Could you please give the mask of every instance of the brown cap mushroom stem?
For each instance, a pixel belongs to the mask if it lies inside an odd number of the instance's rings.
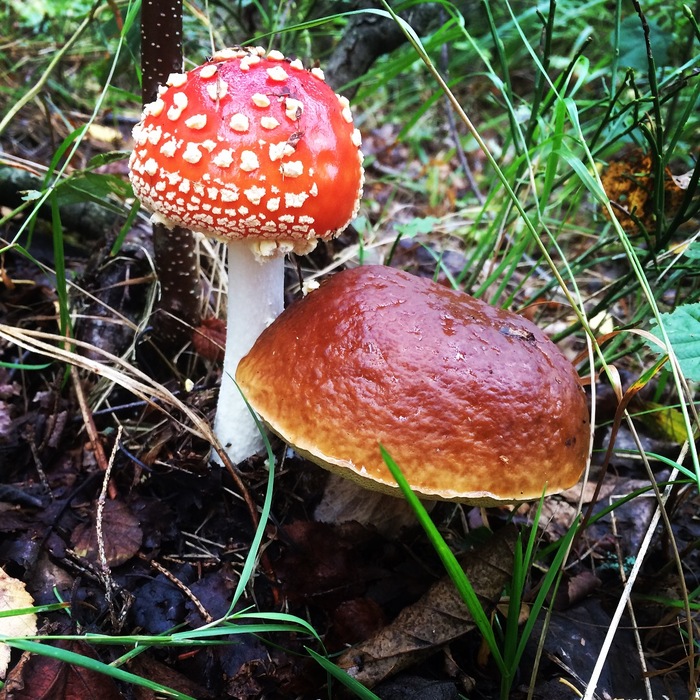
[[[579,478],[589,455],[590,423],[585,395],[572,365],[538,327],[517,314],[490,306],[468,295],[389,267],[367,266],[340,272],[286,310],[258,339],[249,354],[240,362],[236,377],[247,398],[266,424],[301,454],[332,471],[371,489],[398,496],[399,490],[380,454],[381,443],[400,467],[418,497],[491,506],[533,499],[571,487]]]
[[[232,380],[238,362],[262,328],[271,323],[282,308],[284,274],[283,259],[285,252],[309,253],[320,239],[330,239],[342,231],[356,214],[362,190],[363,174],[359,131],[354,127],[348,101],[332,92],[319,69],[306,70],[299,60],[287,60],[279,51],[236,47],[217,51],[208,62],[184,74],[171,74],[154,102],[146,106],[141,122],[134,129],[135,146],[130,161],[130,176],[136,195],[154,214],[152,219],[169,227],[184,226],[229,243],[229,311],[225,362],[215,431],[233,461],[238,462],[260,450],[261,437]]]

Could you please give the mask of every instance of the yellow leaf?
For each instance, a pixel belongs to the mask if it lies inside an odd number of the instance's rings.
[[[7,575],[4,570],[0,569],[0,611],[15,610],[32,607],[34,602],[31,596],[26,590],[24,583]],[[36,614],[28,614],[5,617],[0,618],[0,637],[23,637],[37,635],[37,621]],[[11,650],[9,646],[5,644],[0,644],[0,679],[5,679],[9,663]]]

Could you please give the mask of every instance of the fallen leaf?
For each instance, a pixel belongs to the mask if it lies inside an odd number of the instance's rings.
[[[412,665],[475,628],[471,615],[450,578],[446,576],[431,587],[421,599],[401,612],[394,621],[365,642],[350,649],[339,657],[338,665],[370,689],[384,679]],[[515,528],[506,527],[478,549],[470,552],[459,560],[483,606],[490,610],[498,602],[504,586],[511,576],[516,533]]]
[[[215,362],[219,362],[223,360],[224,350],[226,338],[226,323],[221,319],[211,317],[202,319],[201,324],[192,330],[192,344],[194,349],[197,354],[207,360]]]
[[[31,596],[26,590],[24,583],[7,575],[4,570],[0,569],[0,611],[18,610],[32,607],[34,602]],[[7,637],[23,637],[37,635],[37,619],[34,613],[0,618],[0,636]],[[11,649],[7,644],[0,644],[0,679],[5,679],[10,661]]]
[[[127,505],[119,501],[107,501],[104,508],[103,521],[104,525],[103,530],[105,556],[108,566],[113,567],[122,564],[138,553],[143,537],[142,531],[138,521],[131,512]],[[96,525],[94,521],[79,524],[72,533],[71,542],[76,553],[94,563],[99,562],[98,543]]]
[[[127,666],[128,671],[182,693],[195,697],[199,700],[205,700],[215,697],[215,694],[193,681],[177,670],[157,660],[148,653],[144,653],[130,660]],[[150,688],[139,686],[133,686],[133,692],[135,700],[156,700],[163,697],[161,693]]]
[[[113,127],[93,123],[89,125],[87,133],[89,138],[94,142],[101,144],[107,144],[117,149],[123,142],[123,137],[121,133]]]
[[[629,232],[635,232],[640,224],[648,230],[652,230],[655,222],[654,205],[652,195],[654,187],[654,177],[652,172],[652,157],[638,149],[628,149],[623,157],[610,161],[601,176],[603,186],[611,201],[617,203],[616,216],[623,228]],[[688,185],[683,175],[675,177],[667,167],[664,174],[665,207],[667,215],[672,216],[680,205]],[[608,216],[605,209],[603,215]]]
[[[0,695],[0,700],[85,700],[89,698],[98,698],[102,700],[124,700],[112,679],[103,674],[80,666],[67,664],[55,658],[47,656],[25,653],[20,662],[12,670]],[[63,641],[56,644],[57,648],[64,649],[94,659],[95,655],[90,646],[80,641]]]

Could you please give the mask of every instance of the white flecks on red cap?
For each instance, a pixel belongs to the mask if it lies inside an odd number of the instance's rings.
[[[185,125],[192,129],[198,130],[202,129],[206,126],[207,120],[206,114],[197,114],[190,117],[185,120]]]
[[[229,122],[229,126],[235,131],[240,132],[247,132],[249,128],[250,124],[249,119],[245,114],[237,113],[232,115]]]
[[[268,96],[264,94],[260,93],[256,93],[252,95],[251,99],[254,105],[261,108],[265,108],[270,106],[270,100]]]
[[[215,63],[210,64],[206,65],[201,69],[199,74],[201,79],[208,79],[216,75],[218,71],[218,69]]]
[[[170,87],[182,87],[186,83],[187,79],[187,75],[183,73],[170,73],[166,81],[166,85]]]
[[[188,227],[219,237],[271,239],[281,237],[283,242],[262,246],[259,251],[292,248],[307,252],[315,245],[314,236],[331,237],[344,228],[357,211],[362,183],[360,133],[353,125],[348,101],[314,82],[324,78],[321,69],[305,70],[300,60],[288,60],[277,50],[266,55],[261,46],[250,49],[234,48],[217,51],[209,62],[187,73],[172,73],[156,100],[145,107],[142,120],[134,129],[135,150],[130,159],[130,175],[134,190],[146,207],[157,213],[159,220]],[[328,99],[323,105],[313,103],[319,98]],[[249,81],[252,88],[247,95],[244,88]]]

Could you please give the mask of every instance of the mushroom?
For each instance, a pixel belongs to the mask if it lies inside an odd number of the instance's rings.
[[[130,161],[130,177],[136,195],[153,214],[153,220],[174,229],[180,225],[228,243],[228,309],[225,357],[214,432],[235,464],[259,451],[263,443],[255,423],[232,380],[241,357],[246,354],[261,331],[283,310],[284,253],[306,254],[315,247],[318,239],[330,239],[342,231],[356,214],[362,190],[363,173],[359,131],[354,127],[349,104],[325,83],[320,68],[305,69],[299,60],[288,60],[279,51],[235,47],[217,51],[208,62],[188,72],[171,74],[156,100],[145,107],[143,117],[134,129],[135,146]]]
[[[493,307],[460,291],[385,266],[366,266],[340,272],[286,310],[259,338],[237,369],[237,381],[251,405],[270,429],[308,459],[369,489],[398,496],[400,492],[380,454],[379,443],[388,450],[419,497],[430,500],[447,500],[489,506],[533,499],[568,488],[577,482],[589,456],[590,422],[585,395],[573,366],[537,326],[515,313]]]

